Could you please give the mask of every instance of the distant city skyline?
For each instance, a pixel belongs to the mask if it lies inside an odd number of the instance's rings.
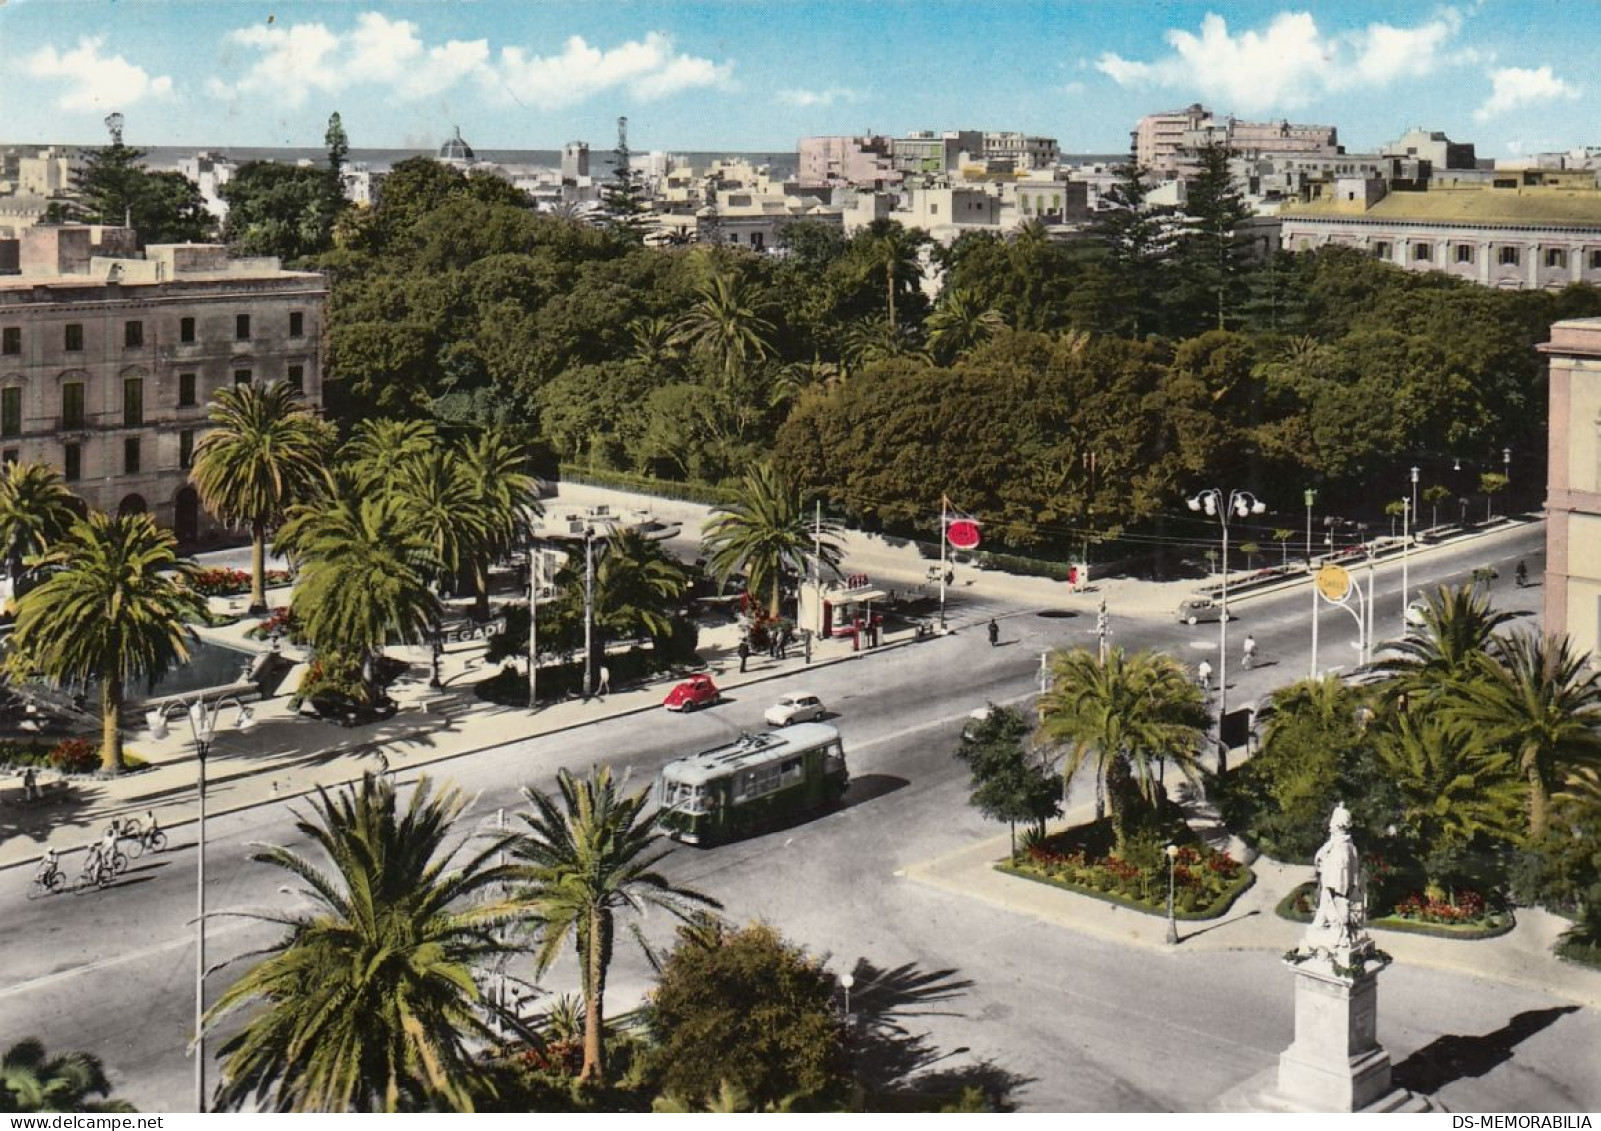
[[[637,150],[790,150],[800,136],[968,128],[1017,130],[1056,138],[1067,153],[1124,153],[1130,128],[1145,114],[1201,102],[1219,115],[1333,124],[1349,152],[1371,151],[1417,124],[1475,144],[1485,158],[1600,144],[1601,95],[1572,48],[1601,32],[1601,6],[1493,0],[1450,6],[1364,0],[1314,3],[953,2],[683,3],[293,3],[274,8],[170,0],[13,0],[0,7],[0,46],[9,62],[0,95],[4,142],[104,143],[106,114],[122,112],[129,145],[316,146],[331,112],[339,111],[353,146],[432,149],[459,128],[473,146],[485,149],[555,149],[571,139],[610,149],[618,115],[630,117],[630,140]]]

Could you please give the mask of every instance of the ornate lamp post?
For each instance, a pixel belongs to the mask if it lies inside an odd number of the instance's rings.
[[[208,702],[203,698],[169,700],[147,711],[146,720],[152,738],[159,741],[168,735],[167,719],[173,708],[182,708],[187,716],[197,756],[198,771],[197,782],[198,812],[196,900],[195,1026],[195,1099],[197,1113],[207,1111],[205,1039],[203,1029],[205,977],[207,972],[205,943],[206,761],[215,737],[219,718],[225,706],[232,705],[238,712],[233,729],[245,733],[255,725],[254,713],[235,696],[225,696]]]
[[[1169,880],[1167,902],[1167,927],[1166,944],[1175,945],[1178,941],[1174,904],[1175,886],[1175,868],[1178,849],[1175,844],[1170,843],[1166,845],[1165,852],[1168,862]]]
[[[1263,514],[1267,506],[1252,494],[1244,491],[1230,491],[1226,500],[1220,489],[1211,487],[1186,501],[1190,510],[1218,518],[1221,528],[1222,572],[1219,663],[1219,774],[1225,770],[1227,753],[1222,744],[1223,720],[1227,710],[1227,629],[1229,617],[1228,606],[1228,526],[1230,514],[1243,518]]]
[[[1312,560],[1312,531],[1313,509],[1316,497],[1316,490],[1309,487],[1304,490],[1304,501],[1307,512],[1306,556],[1308,569],[1311,570]]]

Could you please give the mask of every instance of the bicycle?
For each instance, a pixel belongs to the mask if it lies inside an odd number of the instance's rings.
[[[168,847],[168,839],[165,831],[153,825],[140,833],[136,841],[140,853],[147,850],[153,853],[163,852]]]
[[[107,829],[107,833],[115,836],[119,850],[125,840],[129,844],[128,854],[133,857],[137,857],[142,853],[144,846],[144,839],[140,821],[136,818],[131,817],[126,819],[113,819]]]
[[[85,860],[76,886],[80,889],[92,886],[103,889],[109,886],[114,878],[114,866],[104,860],[96,853],[91,851]]]
[[[66,878],[59,864],[52,864],[49,868],[37,872],[30,883],[27,895],[29,901],[61,892],[66,884]]]

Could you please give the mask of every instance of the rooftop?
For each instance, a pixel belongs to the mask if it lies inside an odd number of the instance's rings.
[[[801,723],[767,732],[743,734],[736,740],[703,752],[675,760],[663,768],[663,774],[671,773],[672,779],[687,784],[698,785],[740,770],[766,763],[790,750],[810,748],[824,742],[839,741],[839,731],[832,726],[819,723]]]
[[[1482,187],[1431,189],[1425,192],[1392,192],[1365,209],[1343,201],[1324,199],[1309,203],[1286,204],[1281,211],[1283,218],[1350,219],[1383,222],[1416,222],[1526,226],[1531,225],[1593,228],[1601,225],[1601,191],[1541,187],[1509,189]]]

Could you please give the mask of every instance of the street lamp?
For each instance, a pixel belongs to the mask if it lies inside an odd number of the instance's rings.
[[[1307,526],[1306,549],[1307,567],[1310,571],[1312,564],[1312,538],[1313,508],[1316,497],[1316,490],[1309,487],[1304,490],[1304,500],[1307,512]]]
[[[1403,566],[1402,621],[1402,636],[1405,636],[1407,626],[1405,616],[1410,594],[1409,583],[1409,562],[1411,538],[1409,524],[1412,511],[1408,500],[1404,498],[1401,501],[1403,508]],[[1414,476],[1413,486],[1416,490],[1416,480]]]
[[[1410,480],[1412,488],[1412,494],[1411,505],[1413,514],[1418,514],[1418,496],[1420,476],[1420,469],[1416,466],[1410,467]]]
[[[255,725],[254,713],[236,697],[230,695],[208,702],[202,696],[189,701],[181,699],[165,701],[146,713],[147,726],[153,739],[159,741],[168,736],[167,718],[174,708],[182,708],[187,715],[197,756],[198,831],[197,836],[195,1015],[195,1099],[197,1112],[204,1113],[207,1109],[205,1082],[204,987],[206,974],[205,925],[206,791],[206,760],[214,740],[219,717],[224,707],[232,703],[238,712],[233,729],[245,733]]]
[[[1231,514],[1243,518],[1263,514],[1266,510],[1266,505],[1249,492],[1235,490],[1229,493],[1226,504],[1221,490],[1212,487],[1187,500],[1189,510],[1218,518],[1221,527],[1222,573],[1221,604],[1219,625],[1220,641],[1219,674],[1219,749],[1218,772],[1220,776],[1226,769],[1227,750],[1223,745],[1223,722],[1227,708],[1227,627],[1229,618],[1228,607],[1228,521]]]
[[[1169,869],[1169,879],[1167,903],[1167,927],[1166,944],[1175,945],[1179,941],[1176,925],[1174,903],[1176,858],[1179,850],[1175,844],[1169,843],[1165,848]]]
[[[850,1025],[850,993],[855,981],[853,975],[848,972],[839,976],[839,983],[843,991],[844,999],[844,1013],[847,1024]]]
[[[1510,486],[1510,463],[1512,454],[1510,448],[1504,448],[1502,453],[1504,474]]]

